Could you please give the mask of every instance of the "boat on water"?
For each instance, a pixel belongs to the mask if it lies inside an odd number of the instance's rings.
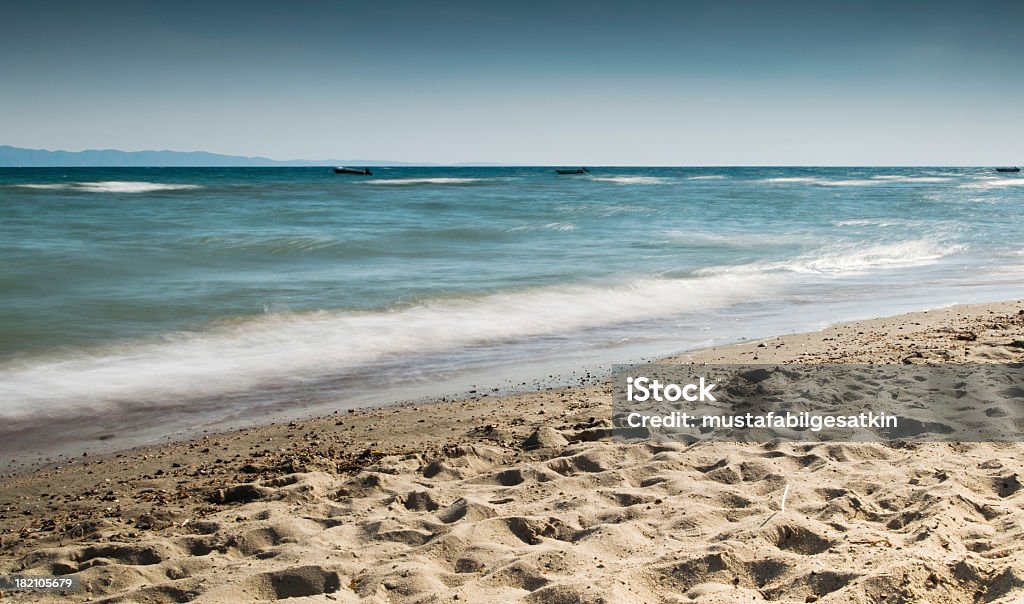
[[[357,168],[335,167],[333,172],[336,174],[344,174],[367,175],[367,176],[372,175],[371,169],[366,168]]]
[[[1021,171],[1021,167],[1000,167],[996,168],[996,172],[1007,173],[1015,173]]]
[[[556,169],[555,172],[560,175],[577,174],[583,174],[591,172],[587,168],[583,167],[578,168],[566,169]]]

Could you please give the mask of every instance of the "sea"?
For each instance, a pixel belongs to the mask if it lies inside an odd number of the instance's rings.
[[[592,167],[589,174],[557,175],[551,167],[381,167],[370,176],[336,175],[329,167],[302,168],[68,168],[0,169],[0,465],[182,438],[229,428],[411,401],[480,396],[578,383],[607,375],[613,363],[641,361],[707,346],[820,328],[831,323],[965,303],[1024,298],[1024,177],[987,168],[672,168]]]

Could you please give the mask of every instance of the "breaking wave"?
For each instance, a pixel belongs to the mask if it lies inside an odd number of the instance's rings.
[[[171,183],[159,183],[139,181],[101,181],[95,182],[56,183],[40,184],[22,184],[13,186],[21,188],[44,190],[67,190],[87,192],[116,193],[146,193],[164,191],[189,190],[202,188],[198,185]]]
[[[847,245],[828,246],[812,253],[785,260],[760,262],[724,267],[713,267],[696,271],[698,275],[704,276],[730,274],[755,274],[777,272],[787,272],[808,274],[838,275],[865,272],[869,270],[928,265],[946,256],[965,250],[967,246],[956,244],[951,245],[929,240],[914,240],[904,242],[875,245],[863,248]]]
[[[666,178],[647,176],[610,176],[606,177],[592,177],[593,181],[608,182],[626,185],[652,185],[663,184],[668,182]]]
[[[740,302],[764,293],[773,278],[754,275],[737,275],[724,277],[673,279],[642,279],[617,285],[599,286],[555,286],[476,297],[443,298],[410,306],[370,312],[338,311],[265,316],[197,332],[173,333],[154,340],[99,348],[61,356],[13,361],[0,367],[0,419],[96,409],[142,401],[171,402],[186,397],[214,396],[240,392],[259,387],[281,387],[392,359],[525,339],[667,316],[685,311]]]

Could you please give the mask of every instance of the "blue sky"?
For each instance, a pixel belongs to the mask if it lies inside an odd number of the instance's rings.
[[[8,3],[0,12],[0,144],[66,150],[94,148],[201,150],[278,158],[371,158],[403,161],[615,165],[772,165],[999,164],[1024,162],[1024,79],[1019,72],[1024,50],[1017,5],[1007,2],[401,2],[42,2]]]

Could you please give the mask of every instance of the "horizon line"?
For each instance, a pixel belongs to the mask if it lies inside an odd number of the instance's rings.
[[[615,164],[545,163],[541,164],[529,163],[466,162],[444,163],[415,162],[383,160],[378,164],[367,163],[373,160],[351,160],[351,164],[359,163],[358,167],[399,168],[486,168],[495,167],[518,168],[550,168],[573,167],[604,168],[980,168],[1017,167],[1018,164],[830,164]],[[167,168],[216,168],[273,169],[315,168],[331,168],[334,164],[320,163],[305,164],[253,166],[227,165],[136,165],[132,166],[99,164],[93,165],[34,165],[8,166],[0,165],[0,169],[77,168],[107,168],[130,169]],[[301,160],[274,160],[285,162]],[[331,160],[308,160],[326,162]],[[343,167],[339,162],[336,167]]]

